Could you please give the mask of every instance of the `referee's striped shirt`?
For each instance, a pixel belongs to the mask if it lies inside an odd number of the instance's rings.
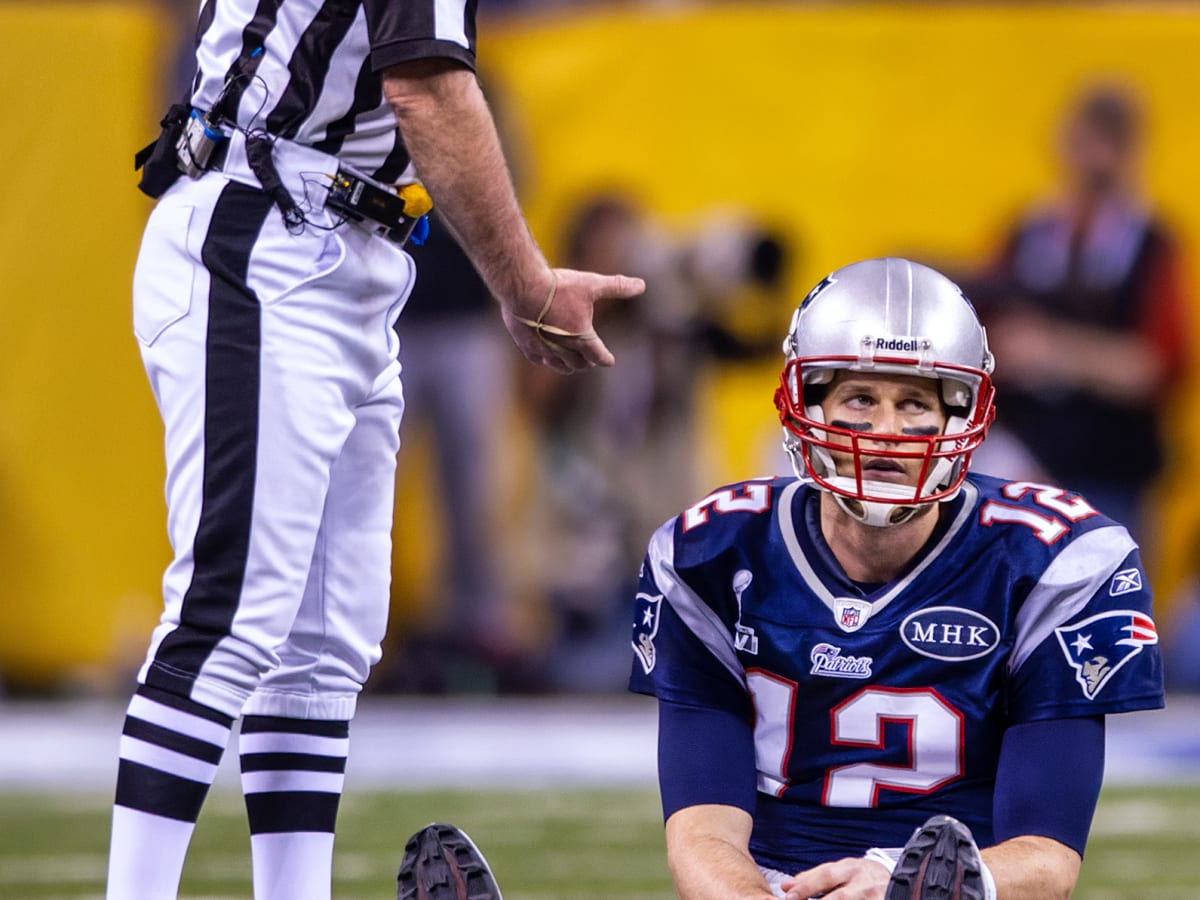
[[[379,72],[389,65],[422,58],[449,57],[475,68],[475,0],[204,0],[197,28],[197,68],[191,103],[201,110],[212,108],[228,79],[232,85],[220,109],[224,117],[247,129],[264,129],[279,137],[313,146],[388,184],[411,179],[410,160],[399,135],[394,114],[383,98]]]

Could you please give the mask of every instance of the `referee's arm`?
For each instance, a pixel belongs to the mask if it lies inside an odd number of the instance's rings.
[[[645,288],[641,279],[550,269],[521,214],[491,114],[473,72],[458,59],[431,56],[390,66],[382,71],[384,94],[395,112],[402,135],[418,175],[463,248],[502,307],[505,322],[522,352],[530,359],[564,372],[613,363],[613,356],[598,337],[554,337],[547,341],[518,319],[539,320],[573,335],[591,335],[593,303],[601,299],[637,296]],[[547,311],[543,309],[553,289],[553,304]]]

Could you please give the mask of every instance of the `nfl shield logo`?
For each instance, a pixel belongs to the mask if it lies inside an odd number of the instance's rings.
[[[835,621],[841,630],[848,633],[858,630],[867,622],[873,612],[871,602],[854,598],[836,598],[833,603],[833,612]]]

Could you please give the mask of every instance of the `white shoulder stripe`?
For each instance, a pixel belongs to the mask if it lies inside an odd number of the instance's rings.
[[[717,615],[678,574],[674,567],[674,528],[677,518],[667,522],[655,532],[650,542],[648,556],[654,580],[668,603],[688,628],[731,674],[742,684],[745,680],[745,673],[737,658],[731,633]]]
[[[1026,599],[1015,621],[1016,639],[1008,666],[1009,672],[1015,672],[1054,630],[1078,614],[1092,597],[1113,574],[1137,545],[1123,526],[1111,525],[1087,533],[1074,540],[1052,561]]]

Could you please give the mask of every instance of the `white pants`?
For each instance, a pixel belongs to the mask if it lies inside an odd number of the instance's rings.
[[[317,201],[301,234],[288,233],[281,216],[232,150],[225,172],[180,179],[160,200],[147,225],[134,279],[134,323],[148,377],[164,423],[169,538],[175,555],[163,579],[164,611],[138,679],[225,712],[321,719],[349,719],[370,668],[379,658],[389,602],[393,484],[403,402],[393,325],[411,289],[414,265],[398,246],[350,225],[322,231],[333,223]],[[329,168],[328,158],[292,144],[275,155],[285,185],[297,199]]]

